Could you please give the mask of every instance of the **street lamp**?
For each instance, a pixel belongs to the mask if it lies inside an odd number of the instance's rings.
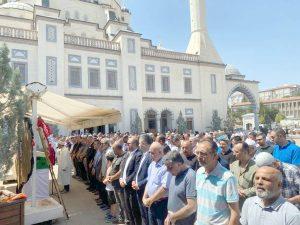
[[[36,156],[38,135],[37,128],[37,99],[41,97],[46,91],[47,90],[47,86],[46,86],[41,83],[37,82],[33,82],[26,85],[26,89],[30,94],[31,101],[32,105],[32,126],[34,134],[34,137],[35,143],[33,147],[33,154],[34,162],[32,176],[32,205],[30,206],[35,207],[36,205]]]

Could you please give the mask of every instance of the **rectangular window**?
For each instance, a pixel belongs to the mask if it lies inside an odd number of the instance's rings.
[[[89,87],[92,88],[100,88],[100,73],[99,69],[91,68],[88,69],[89,79]]]
[[[192,93],[192,79],[189,77],[185,77],[184,80],[184,92],[187,93]]]
[[[130,66],[128,67],[129,79],[129,90],[137,90],[137,86],[136,73],[136,67],[134,66]]]
[[[211,74],[211,93],[214,94],[215,94],[217,90],[216,89],[216,75],[215,74]]]
[[[117,67],[117,60],[107,59],[106,60],[106,66],[109,67]]]
[[[106,79],[107,89],[117,89],[117,71],[115,70],[107,70],[106,73]]]
[[[69,66],[69,87],[79,88],[82,87],[82,76],[81,67],[79,67]]]
[[[47,7],[48,9],[49,5],[49,0],[42,0],[42,5],[43,7]]]
[[[128,38],[127,41],[128,53],[135,53],[135,39]]]
[[[162,66],[161,69],[161,73],[170,73],[170,68],[167,66]]]
[[[155,76],[152,74],[146,74],[146,91],[149,92],[155,92]]]
[[[187,130],[189,130],[193,131],[194,127],[193,129],[193,118],[187,118],[186,120],[187,126]]]
[[[145,71],[148,72],[155,72],[155,66],[153,65],[147,65],[149,64],[145,65]]]
[[[49,85],[56,85],[57,83],[57,59],[58,58],[54,57],[47,56],[46,59],[46,74],[47,78],[46,84]]]
[[[13,69],[18,71],[20,74],[20,80],[21,84],[25,85],[28,81],[28,72],[27,63],[18,62],[14,62],[13,65]]]
[[[109,20],[116,20],[117,19],[116,14],[114,11],[109,11]]]
[[[56,26],[50,25],[47,24],[46,27],[46,40],[49,42],[56,42],[57,40],[57,31]]]
[[[170,81],[169,76],[162,76],[161,78],[162,88],[162,92],[170,92]]]

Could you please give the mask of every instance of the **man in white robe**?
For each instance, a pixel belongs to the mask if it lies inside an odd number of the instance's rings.
[[[57,158],[58,166],[58,181],[60,185],[64,186],[64,191],[62,192],[69,192],[70,188],[71,177],[72,167],[72,162],[69,150],[65,145],[65,143],[61,141],[59,141],[58,144]]]

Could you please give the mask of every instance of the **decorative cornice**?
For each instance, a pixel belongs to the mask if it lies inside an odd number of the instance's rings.
[[[61,23],[64,24],[65,22],[65,20],[57,18],[48,17],[39,15],[36,15],[35,17],[37,21],[39,19],[48,21]]]
[[[250,80],[244,80],[238,79],[226,78],[227,81],[234,81],[242,83],[256,83],[256,84],[261,82],[253,80],[252,81]]]
[[[139,33],[132,32],[128,31],[120,30],[115,36],[112,41],[114,41],[122,34],[128,35],[132,36],[141,37],[141,34]]]
[[[168,98],[152,97],[143,97],[142,100],[147,101],[161,101],[176,102],[201,102],[201,101],[200,97],[199,99],[191,98]]]
[[[115,20],[109,20],[106,24],[103,29],[105,29],[105,31],[110,24],[114,24],[118,25],[129,26],[127,25],[129,24],[125,23]]]
[[[95,95],[81,94],[77,94],[65,93],[64,96],[69,97],[79,98],[83,98],[85,99],[87,98],[92,99],[90,98],[95,99],[112,100],[123,100],[123,97],[122,96],[118,96],[104,95]]]
[[[46,11],[57,12],[58,14],[61,10],[53,8],[48,7],[44,7],[40,5],[34,5],[34,8],[40,9],[39,8]]]
[[[98,23],[94,23],[92,22],[79,20],[73,19],[68,19],[66,23],[65,21],[65,25],[70,26],[72,22],[73,23],[82,24],[91,26],[95,26],[96,28],[97,29],[103,31],[104,31],[104,29],[99,27],[99,24]]]

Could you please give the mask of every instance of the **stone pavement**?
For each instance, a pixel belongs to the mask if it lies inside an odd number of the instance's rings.
[[[106,225],[104,217],[105,217],[105,213],[97,206],[94,200],[97,196],[96,196],[85,189],[87,187],[84,183],[72,178],[71,183],[70,189],[71,191],[62,195],[70,218],[69,221],[63,218],[59,219],[52,224],[59,225]]]

